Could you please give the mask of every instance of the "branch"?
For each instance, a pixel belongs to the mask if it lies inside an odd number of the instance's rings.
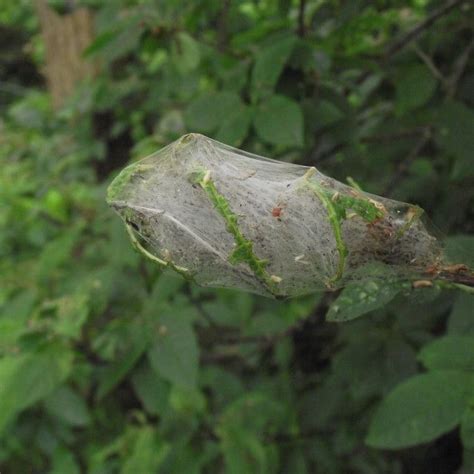
[[[465,265],[461,264],[446,266],[440,269],[439,273],[436,277],[441,280],[447,281],[456,285],[456,286],[460,285],[467,288],[459,288],[466,291],[471,292],[474,287],[474,272]]]
[[[447,84],[447,80],[439,70],[431,58],[425,53],[414,43],[413,48],[415,52],[418,56],[425,64],[428,68],[434,77],[440,81],[446,88]]]
[[[397,53],[427,29],[430,27],[439,19],[450,12],[455,8],[461,5],[465,0],[450,0],[442,6],[421,22],[402,36],[399,40],[394,42],[391,46],[388,47],[384,55],[385,61]]]

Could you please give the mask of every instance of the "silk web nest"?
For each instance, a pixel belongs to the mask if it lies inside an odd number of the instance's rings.
[[[188,134],[150,156],[124,169],[112,183],[108,192],[108,202],[124,220],[133,242],[138,249],[159,264],[170,268],[202,286],[234,288],[274,297],[298,296],[320,289],[336,289],[356,279],[413,279],[440,263],[442,250],[438,240],[429,233],[423,221],[421,208],[363,192],[356,186],[346,185],[324,175],[314,168],[272,160],[241,151],[198,134]]]

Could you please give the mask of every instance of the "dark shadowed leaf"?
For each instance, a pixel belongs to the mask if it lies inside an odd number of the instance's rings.
[[[455,335],[469,335],[474,337],[474,319],[473,315],[474,309],[474,295],[466,293],[462,293],[458,295],[448,320],[448,333]]]
[[[185,120],[188,127],[191,131],[212,132],[220,126],[223,126],[236,111],[242,108],[242,103],[240,98],[237,94],[230,92],[212,92],[201,96],[189,104],[185,113]]]
[[[474,408],[471,404],[466,410],[462,418],[461,423],[461,428],[460,430],[461,438],[464,448],[470,449],[474,449]]]
[[[132,384],[134,389],[144,408],[151,414],[163,414],[168,404],[169,390],[170,392],[169,383],[161,378],[147,365],[136,370],[132,377]]]
[[[296,37],[290,36],[281,39],[267,46],[257,54],[255,64],[252,73],[252,97],[256,100],[260,98],[270,96],[287,61],[292,51],[296,41]]]
[[[300,105],[292,100],[280,95],[274,95],[268,100],[259,105],[254,121],[254,126],[260,138],[267,142],[275,145],[294,146],[299,146],[303,145],[304,120],[302,111]]]
[[[35,403],[49,394],[67,377],[72,367],[72,353],[57,346],[53,346],[42,352],[30,352],[26,354],[15,356],[7,356],[0,359],[0,432],[4,429],[8,422],[12,420],[17,413]]]
[[[445,151],[456,158],[456,162],[454,170],[454,178],[461,178],[467,175],[473,176],[474,171],[472,156],[472,150],[474,150],[474,111],[463,104],[458,102],[447,102],[440,107],[438,111],[436,140]]]
[[[72,452],[67,449],[62,447],[58,447],[54,452],[52,458],[52,468],[49,474],[80,474],[80,468]]]
[[[216,139],[234,147],[238,147],[243,142],[247,135],[249,130],[252,118],[252,110],[247,106],[241,104],[222,124],[219,128],[216,135]]]
[[[120,383],[123,379],[135,365],[144,352],[145,352],[149,342],[145,328],[138,326],[129,326],[130,334],[128,347],[107,367],[102,371],[96,396],[99,401],[104,397]]]
[[[148,356],[151,366],[160,376],[173,383],[184,387],[191,388],[195,387],[197,382],[198,368],[198,347],[191,321],[187,318],[180,317],[179,313],[174,314],[164,314],[160,317],[157,332],[154,343],[148,352]]]
[[[402,70],[399,78],[396,83],[396,108],[398,112],[403,113],[424,105],[432,96],[437,86],[437,81],[426,65],[421,64],[411,66],[405,70]]]
[[[84,398],[81,397],[68,386],[61,387],[46,398],[44,402],[46,408],[49,413],[64,422],[73,426],[86,426],[90,421],[89,411]]]
[[[429,369],[456,369],[470,371],[474,371],[474,336],[455,336],[453,335],[440,338],[424,346],[420,352],[418,357],[425,367]]]

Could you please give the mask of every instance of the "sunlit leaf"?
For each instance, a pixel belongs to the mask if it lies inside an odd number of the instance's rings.
[[[387,282],[368,281],[358,284],[351,284],[346,287],[331,305],[326,317],[327,321],[339,322],[352,320],[384,306],[388,303],[403,289],[403,285],[397,282]]]

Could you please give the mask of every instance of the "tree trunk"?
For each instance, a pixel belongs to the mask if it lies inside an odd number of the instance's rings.
[[[36,9],[40,20],[41,30],[45,46],[46,65],[43,71],[48,83],[48,87],[51,94],[54,107],[58,109],[72,93],[77,83],[84,79],[93,77],[98,72],[98,65],[95,61],[83,58],[83,50],[90,45],[94,38],[94,21],[92,12],[86,8],[79,8],[68,14],[60,15],[48,6],[46,0],[36,0]]]

